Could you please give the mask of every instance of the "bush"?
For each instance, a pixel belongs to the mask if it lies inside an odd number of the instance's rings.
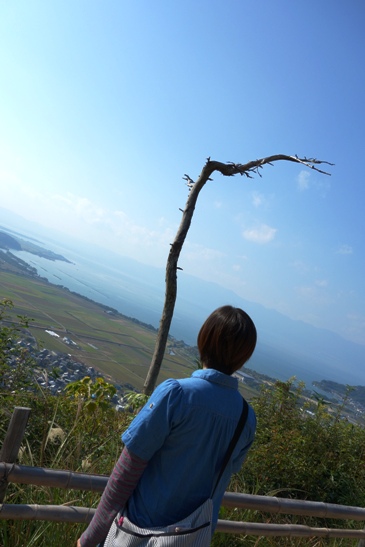
[[[256,440],[241,471],[232,479],[229,490],[264,495],[271,495],[356,506],[365,506],[365,430],[341,418],[341,406],[332,412],[319,400],[315,406],[303,396],[303,385],[297,386],[290,380],[264,388],[253,403],[258,421]],[[0,436],[4,436],[14,406],[27,406],[31,408],[31,414],[20,456],[22,464],[109,475],[122,449],[120,436],[131,420],[131,415],[116,412],[106,401],[114,392],[105,381],[92,382],[88,377],[72,385],[64,395],[54,396],[32,384],[32,361],[25,352],[16,354],[18,367],[11,367],[9,363],[14,356],[20,332],[10,324],[4,324],[5,314],[11,303],[5,300],[0,306],[0,370],[2,385],[2,404],[0,410]],[[0,521],[0,544],[6,547],[73,545],[85,526],[31,521]],[[6,503],[66,504],[96,507],[100,494],[10,484],[7,491]],[[246,537],[215,533],[212,543],[212,547],[249,545],[256,546],[290,545],[319,547],[324,545],[339,546],[357,545],[357,541],[345,540],[332,540]],[[310,526],[323,526],[323,521],[312,518],[291,517],[290,521],[283,515],[270,516],[252,511],[230,510],[222,507],[220,518],[246,521],[306,524]],[[139,396],[132,394],[129,401],[132,407],[144,403]],[[326,526],[340,527],[339,522],[331,523],[327,521]]]

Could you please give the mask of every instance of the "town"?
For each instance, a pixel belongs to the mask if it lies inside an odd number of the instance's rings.
[[[110,404],[114,406],[116,410],[121,411],[128,410],[130,406],[126,399],[126,394],[137,390],[129,383],[121,384],[117,384],[100,372],[94,368],[74,359],[70,353],[65,353],[57,352],[45,348],[39,349],[37,340],[32,336],[30,332],[25,329],[21,331],[21,338],[17,341],[16,346],[17,351],[9,355],[8,364],[11,369],[15,370],[16,367],[21,366],[25,353],[32,362],[32,371],[33,381],[42,389],[46,389],[51,395],[60,395],[69,384],[81,380],[86,376],[90,377],[94,381],[98,378],[102,378],[106,381],[113,384],[117,390],[115,395],[110,400]],[[69,338],[65,337],[62,341],[69,346],[77,346],[77,344]],[[45,331],[52,336],[59,336],[52,331]]]

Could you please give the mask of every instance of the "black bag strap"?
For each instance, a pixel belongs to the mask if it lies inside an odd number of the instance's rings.
[[[227,465],[231,457],[235,447],[242,432],[247,420],[248,414],[248,405],[245,399],[242,397],[243,405],[241,414],[234,433],[229,445],[226,453],[217,479],[214,487],[212,491],[211,498],[213,496],[222,476]]]

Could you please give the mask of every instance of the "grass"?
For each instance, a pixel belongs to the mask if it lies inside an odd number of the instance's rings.
[[[85,411],[78,413],[77,406],[74,402],[64,397],[38,396],[32,395],[26,403],[33,408],[28,424],[26,434],[20,453],[20,463],[24,465],[37,466],[41,465],[52,468],[99,474],[109,474],[120,454],[122,446],[120,435],[130,421],[130,415],[118,413],[111,409],[104,411],[98,410],[90,415]],[[4,547],[55,546],[74,545],[86,525],[22,520],[0,520],[0,545]],[[39,486],[9,484],[4,503],[18,504],[71,505],[86,507],[96,507],[101,495],[97,493]],[[1,438],[5,433],[5,425],[9,419],[4,405],[0,410],[0,432]],[[11,401],[5,399],[3,404],[11,406],[11,402],[25,403],[25,395],[14,396]],[[54,425],[62,429],[63,436],[52,437],[50,434]]]
[[[78,414],[74,402],[61,398],[44,397],[41,407],[37,406],[37,412],[32,412],[27,431],[27,440],[22,449],[21,464],[38,466],[41,456],[47,467],[94,473],[109,474],[121,451],[120,433],[126,428],[131,418],[128,414],[122,414],[109,411],[90,414],[84,413]],[[4,547],[16,546],[55,547],[75,544],[86,525],[32,521],[0,521],[0,545]],[[35,486],[17,485],[9,485],[5,503],[72,505],[96,508],[100,495],[96,493]],[[305,547],[356,547],[358,540],[315,538],[288,538],[235,535],[216,532],[213,537],[211,547],[237,547],[246,546],[271,547],[276,546],[285,547],[292,546]],[[220,517],[221,519],[248,522],[258,522],[302,524],[319,527],[341,527],[336,521],[329,522],[324,519],[302,518],[298,516],[272,515],[249,510],[231,509],[222,507]],[[228,489],[232,491],[246,491],[245,466],[243,472],[234,476]],[[49,430],[55,424],[66,432],[64,439],[51,440]],[[361,529],[362,523],[348,523],[344,526]],[[41,431],[47,442],[38,442]],[[34,401],[29,401],[29,405],[40,402],[34,396]]]

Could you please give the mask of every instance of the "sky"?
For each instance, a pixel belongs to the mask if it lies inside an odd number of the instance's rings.
[[[217,161],[242,163],[277,153],[318,158],[336,164],[327,167],[330,177],[286,161],[263,167],[262,178],[224,177],[217,172],[201,191],[179,264],[185,272],[232,289],[242,297],[318,327],[329,329],[352,341],[365,345],[365,235],[363,156],[364,152],[365,97],[365,3],[361,0],[299,0],[295,2],[264,0],[187,0],[183,2],[100,0],[0,1],[0,206],[41,224],[45,230],[56,229],[83,242],[97,245],[163,269],[188,195],[184,174],[196,180],[208,156]]]

